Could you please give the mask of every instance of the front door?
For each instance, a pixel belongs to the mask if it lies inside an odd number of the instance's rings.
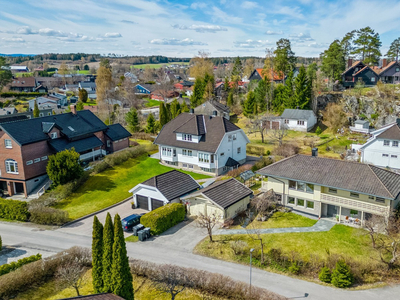
[[[15,193],[18,194],[23,194],[24,192],[24,187],[23,183],[17,182],[15,182]]]
[[[335,217],[337,214],[337,206],[332,205],[328,204],[327,212],[327,216],[330,217]]]

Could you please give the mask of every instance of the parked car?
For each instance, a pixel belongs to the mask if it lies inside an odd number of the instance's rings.
[[[121,221],[122,225],[124,231],[132,231],[132,228],[140,223],[140,219],[143,214],[134,214],[125,218]]]

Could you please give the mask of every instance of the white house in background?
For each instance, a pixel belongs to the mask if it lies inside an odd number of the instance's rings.
[[[400,170],[400,118],[398,118],[396,122],[392,123],[372,132],[371,131],[372,136],[359,150],[361,153],[361,160],[363,163],[367,163],[386,168],[387,166],[391,169]]]
[[[195,115],[191,109],[191,113],[183,113],[165,125],[163,127],[154,142],[159,148],[161,163],[188,170],[203,172],[214,175],[219,175],[239,166],[246,161],[246,146],[249,141],[243,130],[238,127],[223,117],[217,116]]]
[[[173,170],[166,173],[155,176],[133,187],[129,192],[133,194],[134,203],[136,207],[150,211],[170,203],[179,203],[181,198],[186,195],[199,189],[200,185],[189,175],[176,170]]]
[[[289,130],[302,131],[309,131],[315,126],[317,122],[317,118],[315,114],[312,110],[289,109],[285,109],[280,118],[281,122],[286,126]]]
[[[350,130],[354,132],[358,132],[368,134],[370,130],[369,129],[369,121],[365,120],[356,120],[353,127],[350,127]]]
[[[96,91],[96,83],[94,82],[90,82],[82,81],[78,83],[78,88],[86,90],[88,94],[88,98],[92,99],[96,99],[97,98]]]

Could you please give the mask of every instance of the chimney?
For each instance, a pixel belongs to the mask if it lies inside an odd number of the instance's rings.
[[[215,118],[217,115],[217,111],[214,110],[212,114]]]
[[[354,61],[350,58],[349,58],[347,63],[347,67],[350,68],[352,66],[353,62]]]
[[[70,109],[72,113],[72,114],[76,115],[77,114],[76,105],[70,105]]]
[[[194,114],[194,109],[192,107],[190,110],[190,114]]]
[[[318,155],[318,148],[312,148],[312,155],[313,157],[317,157]]]
[[[387,65],[387,59],[385,58],[383,59],[382,60],[382,68],[385,68]]]

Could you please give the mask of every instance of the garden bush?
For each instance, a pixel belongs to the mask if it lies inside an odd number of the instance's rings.
[[[183,221],[185,217],[186,212],[185,211],[185,205],[178,203],[172,203],[161,207],[154,210],[142,216],[140,222],[146,227],[151,227],[151,234],[156,235],[160,234],[170,228]]]
[[[273,160],[271,158],[267,157],[262,157],[262,159],[258,161],[252,166],[251,170],[254,172],[269,165],[273,163]]]
[[[296,261],[292,262],[292,263],[288,269],[290,273],[291,272],[293,274],[298,275],[300,272],[300,267],[297,261]]]
[[[288,157],[299,153],[300,149],[298,145],[293,143],[285,143],[287,144],[282,144],[282,146],[276,146],[273,151],[274,154],[279,156]]]
[[[344,288],[349,287],[353,284],[354,280],[354,278],[349,266],[342,260],[341,260],[336,263],[336,265],[335,269],[333,269],[331,277],[331,282],[335,287]]]
[[[241,255],[247,252],[248,248],[249,248],[247,242],[241,240],[237,240],[235,241],[231,241],[230,244],[231,248],[233,251],[235,255]]]
[[[85,267],[91,265],[91,259],[90,250],[85,248],[74,247],[57,254],[48,259],[45,259],[27,264],[10,273],[0,276],[0,299],[5,299],[14,298],[19,293],[32,289],[33,286],[37,285],[41,285],[54,278],[55,273],[60,266],[67,265],[73,261]]]
[[[68,212],[66,211],[50,207],[40,206],[37,207],[30,210],[31,215],[30,217],[30,221],[37,224],[50,225],[61,225],[67,223],[69,220]]]
[[[26,264],[40,260],[42,258],[41,254],[36,254],[38,255],[34,255],[20,259],[16,262],[12,262],[8,264],[1,265],[0,268],[0,276],[4,275],[11,272],[12,271],[14,271],[19,268]]]
[[[28,203],[23,201],[14,200],[10,200],[0,199],[0,218],[8,219],[11,220],[26,221],[28,220],[30,215],[28,209]]]
[[[325,283],[331,283],[331,272],[329,268],[327,267],[322,267],[318,276],[320,281],[324,282]]]
[[[319,135],[322,133],[322,129],[318,126],[315,131],[316,134]]]

